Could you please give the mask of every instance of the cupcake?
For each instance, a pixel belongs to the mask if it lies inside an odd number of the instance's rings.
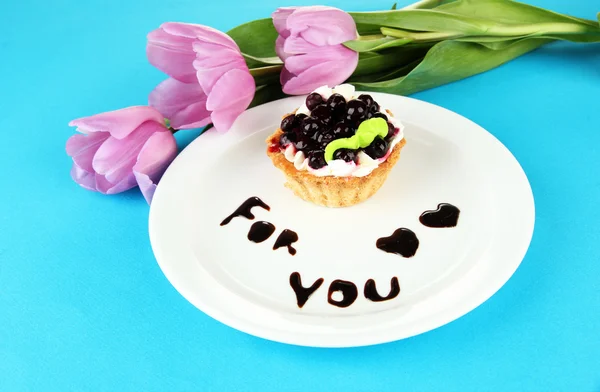
[[[326,86],[320,87],[307,96],[305,103],[298,109],[283,117],[280,127],[267,139],[267,153],[274,165],[284,173],[287,180],[285,186],[292,190],[294,194],[306,201],[328,207],[345,207],[354,205],[366,200],[377,192],[381,187],[399,158],[400,151],[405,144],[403,126],[399,120],[395,119],[390,111],[380,106],[370,95],[364,94],[356,96],[354,86],[347,84],[343,84],[332,88]]]

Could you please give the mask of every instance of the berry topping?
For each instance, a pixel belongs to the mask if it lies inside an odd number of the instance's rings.
[[[347,103],[346,115],[345,117],[346,121],[352,124],[358,125],[360,122],[366,118],[368,108],[366,104],[359,100],[352,100]]]
[[[323,125],[320,121],[316,119],[311,117],[307,117],[307,118],[303,120],[302,125],[300,129],[300,133],[304,136],[308,138],[312,137],[316,132],[320,130]]]
[[[369,146],[364,149],[364,152],[372,158],[377,159],[384,157],[388,150],[388,144],[385,140],[378,136],[373,141]]]
[[[296,134],[294,133],[284,133],[280,135],[279,144],[282,148],[286,148],[289,144],[294,143],[296,140]]]
[[[390,122],[387,123],[388,127],[388,134],[386,135],[386,139],[390,139],[394,136],[396,132],[396,127],[395,129],[394,125]]]
[[[327,104],[331,111],[332,118],[333,117],[335,121],[341,119],[346,113],[346,102],[345,98],[341,95],[336,93],[331,95],[327,101]]]
[[[323,98],[320,94],[316,93],[312,93],[307,96],[305,103],[308,109],[312,111],[315,108],[322,103],[323,103]]]
[[[387,115],[383,113],[380,112],[376,112],[371,115],[371,118],[382,118],[387,121],[388,119]]]
[[[308,153],[308,165],[312,168],[317,170],[327,165],[325,161],[324,155],[324,151],[322,150],[313,150]]]
[[[309,139],[303,138],[299,138],[294,144],[297,150],[302,151],[307,151],[310,147],[311,144]]]
[[[357,158],[357,154],[356,151],[347,149],[338,149],[333,155],[333,159],[341,159],[345,161],[346,162],[356,162]]]
[[[352,127],[346,123],[344,122],[339,122],[333,127],[332,131],[334,139],[344,138],[348,138],[354,135],[354,131]]]
[[[361,94],[357,99],[362,101],[363,102],[370,108],[373,104],[375,102],[371,95],[365,94]]]
[[[328,132],[319,134],[319,136],[317,139],[317,143],[324,149],[327,145],[328,144],[335,139],[334,134],[330,131]]]
[[[380,105],[376,102],[374,101],[370,107],[369,106],[369,111],[373,113],[379,112],[380,110]]]
[[[307,115],[302,113],[299,113],[295,115],[296,119],[298,125],[300,125],[304,119],[308,117]]]
[[[331,111],[329,107],[325,104],[321,104],[314,108],[311,113],[311,117],[318,119],[320,121],[326,125],[327,125],[332,122],[331,113]]]
[[[281,122],[280,128],[285,132],[288,133],[294,131],[294,130],[299,124],[297,117],[293,114],[289,114],[291,115],[286,116]]]

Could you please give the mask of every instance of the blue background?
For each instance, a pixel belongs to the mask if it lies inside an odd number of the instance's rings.
[[[64,150],[66,139],[75,131],[66,125],[73,118],[147,102],[147,95],[164,76],[148,64],[145,55],[145,35],[165,21],[196,22],[225,30],[249,20],[266,16],[289,0],[248,1],[164,0],[22,0],[4,2],[0,10],[1,139],[0,156],[0,391],[463,391],[600,391],[600,122],[600,45],[554,44],[480,76],[414,95],[462,114],[491,131],[516,155],[532,183],[537,209],[536,229],[529,253],[512,279],[491,299],[466,316],[432,332],[394,343],[356,349],[316,349],[283,345],[248,336],[212,320],[185,301],[165,279],[153,258],[147,232],[148,207],[138,190],[108,197],[81,189],[69,178],[70,160]],[[598,1],[530,0],[532,4],[594,20],[600,8]],[[325,3],[349,10],[386,9],[393,1],[332,0]],[[199,132],[178,133],[183,146]],[[311,0],[297,0],[295,5],[310,4]]]

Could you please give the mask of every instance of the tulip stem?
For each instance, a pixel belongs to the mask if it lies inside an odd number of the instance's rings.
[[[390,28],[386,27],[382,27],[381,30],[382,34],[391,37],[397,38],[408,39],[415,43],[420,42],[430,42],[442,40],[446,39],[459,38],[464,36],[464,33],[448,32],[411,32],[403,30]]]
[[[402,8],[402,10],[428,9],[432,9],[444,4],[449,3],[454,1],[456,0],[421,0]]]
[[[590,38],[596,36],[598,41],[600,41],[600,30],[597,28],[574,23],[535,23],[533,24],[517,24],[513,25],[499,24],[492,26],[486,28],[480,32],[469,33],[452,31],[428,32],[417,32],[385,27],[380,28],[383,35],[390,37],[405,39],[409,39],[414,43],[439,41],[449,39],[454,39],[466,37],[505,37],[509,39],[524,37],[565,35],[578,34],[589,34]]]
[[[250,73],[254,78],[257,85],[264,85],[279,81],[281,70],[283,69],[283,65],[282,64],[278,65],[274,65],[255,68],[249,69]]]

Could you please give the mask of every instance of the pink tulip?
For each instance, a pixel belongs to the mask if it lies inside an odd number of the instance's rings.
[[[255,82],[236,43],[224,33],[206,26],[171,22],[162,24],[159,29],[148,34],[147,55],[150,63],[171,77],[157,86],[149,98],[150,105],[156,108],[170,120],[172,126],[177,129],[187,129],[200,127],[212,122],[217,130],[224,131],[228,130],[236,119],[249,105],[255,93]]]
[[[272,19],[279,36],[276,41],[276,51],[278,55],[284,62],[284,68],[281,74],[281,83],[286,94],[307,94],[319,87],[325,85],[333,86],[343,83],[356,69],[358,62],[358,53],[342,45],[346,41],[353,40],[358,37],[355,23],[351,16],[340,9],[323,6],[312,6],[308,7],[286,7],[280,8],[272,14]]]
[[[78,184],[87,189],[107,194],[115,194],[139,186],[147,202],[151,202],[158,181],[177,153],[176,142],[171,132],[165,125],[163,115],[153,108],[145,106],[136,106],[78,119],[71,121],[68,125],[77,127],[80,133],[69,138],[66,145],[67,154],[73,158],[71,176]]]

